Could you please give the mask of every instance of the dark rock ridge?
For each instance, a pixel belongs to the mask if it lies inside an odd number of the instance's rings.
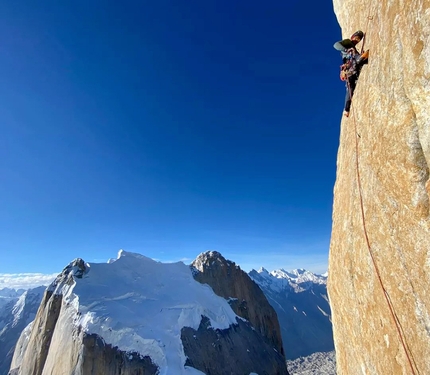
[[[201,253],[191,265],[195,279],[201,283],[205,283],[212,287],[215,293],[229,300],[229,302],[234,312],[239,316],[247,320],[255,329],[265,343],[270,345],[279,355],[285,356],[282,341],[278,319],[275,311],[266,298],[264,294],[255,282],[243,271],[234,262],[226,260],[219,252],[213,251]]]
[[[208,375],[242,374],[247,375],[251,373],[262,374],[284,375],[288,374],[286,370],[285,358],[273,348],[273,346],[261,339],[261,335],[246,321],[238,320],[238,324],[224,330],[211,330],[209,318],[203,317],[198,330],[187,327],[182,328],[181,337],[184,347],[184,351],[187,357],[186,365],[196,368]],[[214,366],[214,358],[216,362]]]

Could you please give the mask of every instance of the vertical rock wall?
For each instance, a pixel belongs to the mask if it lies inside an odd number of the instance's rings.
[[[364,67],[355,93],[351,116],[342,120],[337,166],[337,178],[334,191],[333,226],[330,250],[328,287],[331,304],[338,369],[338,374],[388,374],[430,374],[430,236],[429,205],[430,187],[429,176],[430,154],[430,0],[374,0],[361,2],[353,0],[334,0],[334,8],[345,39],[358,29],[367,32],[366,48],[370,49],[369,64]],[[397,321],[393,319],[387,300],[391,301]],[[367,233],[374,262],[368,249],[364,227]],[[362,218],[360,196],[364,207],[365,227]],[[356,158],[357,154],[361,193],[358,182]],[[375,264],[380,274],[379,281]]]

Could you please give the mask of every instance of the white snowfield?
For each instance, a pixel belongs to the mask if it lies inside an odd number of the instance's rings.
[[[50,288],[63,295],[65,301],[71,304],[81,314],[76,320],[75,324],[82,326],[87,333],[95,333],[102,337],[106,342],[124,351],[141,353],[142,357],[148,355],[160,369],[160,374],[176,374],[197,375],[203,373],[193,368],[185,367],[185,357],[181,340],[181,328],[186,327],[198,328],[203,315],[209,318],[213,328],[225,329],[236,322],[236,316],[226,300],[216,295],[208,285],[203,285],[193,279],[190,268],[182,262],[174,263],[160,263],[139,254],[126,252],[121,250],[116,260],[105,263],[87,263],[88,271],[80,278],[75,278],[75,283],[71,286],[64,284],[57,285],[53,283]]]

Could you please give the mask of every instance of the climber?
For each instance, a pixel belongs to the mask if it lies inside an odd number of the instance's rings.
[[[347,118],[349,115],[353,94],[363,65],[368,63],[369,50],[361,54],[357,51],[356,46],[364,37],[364,33],[359,30],[352,35],[350,39],[346,39],[336,42],[333,47],[337,50],[341,52],[343,63],[340,67],[341,69],[340,74],[340,78],[342,81],[346,81],[346,94],[345,101],[344,114]]]

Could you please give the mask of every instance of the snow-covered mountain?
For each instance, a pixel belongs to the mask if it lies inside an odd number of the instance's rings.
[[[41,301],[46,286],[27,290],[28,291],[20,290],[16,291],[12,289],[2,291],[4,301],[8,299],[9,301],[0,307],[0,375],[7,375],[11,362],[15,345],[22,331],[34,318]]]
[[[7,304],[12,301],[16,301],[25,291],[24,289],[14,290],[16,289],[8,288],[3,288],[1,289],[0,290],[0,309]]]
[[[282,337],[287,359],[293,359],[317,352],[326,352],[334,350],[331,315],[327,292],[327,275],[318,275],[303,269],[298,269],[288,272],[282,269],[270,272],[262,267],[259,271],[253,270],[249,272],[250,277],[258,284],[277,313],[281,329]]]
[[[81,328],[86,329],[88,345],[90,338],[103,337],[105,343],[130,351],[137,350],[140,345],[128,342],[126,338],[132,331],[142,337],[146,334],[145,330],[167,331],[158,340],[154,331],[152,337],[154,349],[169,339],[169,345],[159,352],[157,361],[167,363],[169,355],[178,354],[178,347],[188,340],[184,332],[190,330],[188,345],[195,352],[202,353],[202,342],[194,343],[201,333],[209,330],[198,331],[201,324],[218,328],[214,332],[221,332],[235,321],[243,322],[238,316],[251,321],[253,328],[275,332],[280,331],[287,358],[294,359],[320,351],[333,350],[332,333],[326,287],[327,275],[317,275],[301,269],[291,271],[279,270],[269,272],[263,268],[258,271],[253,270],[249,274],[258,285],[278,315],[280,328],[276,329],[275,320],[265,309],[263,300],[255,292],[238,266],[222,257],[218,252],[201,253],[193,263],[194,279],[210,285],[217,295],[224,297],[228,304],[216,305],[215,312],[206,306],[206,301],[200,305],[183,298],[184,294],[195,297],[195,281],[189,278],[189,268],[182,263],[162,264],[136,254],[121,252],[117,259],[111,259],[108,263],[118,265],[128,257],[133,266],[121,267],[106,273],[105,264],[84,264],[66,267],[65,272],[70,276],[57,281],[51,285],[50,294],[62,296],[63,302],[75,304],[79,298],[78,310],[82,315],[76,323],[82,322]],[[1,291],[3,301],[8,301],[0,310],[0,375],[7,375],[13,348],[23,328],[36,314],[45,286],[27,292],[10,289]],[[307,374],[305,367],[319,369],[319,358],[326,358],[321,353],[314,364],[312,356],[289,363],[289,367],[300,373],[296,364],[303,363],[302,370]],[[147,320],[146,328],[139,329],[137,309],[142,301],[149,302],[140,318]],[[21,354],[16,356],[21,362],[25,351],[24,338],[32,332],[29,325],[18,346]],[[177,322],[176,332],[167,326],[177,319],[184,324],[181,330]],[[182,313],[176,316],[165,313],[155,314],[158,308]],[[173,298],[170,292],[176,295],[177,305],[172,309]],[[103,325],[101,316],[109,314],[110,318]],[[193,372],[192,366],[184,366],[186,374]],[[185,356],[185,364],[190,365],[192,356]],[[220,343],[227,335],[222,335],[215,340]],[[158,301],[167,296],[164,307]],[[128,286],[137,283],[141,286],[137,289]],[[170,335],[176,338],[175,346]],[[129,316],[123,315],[123,311],[128,311]],[[180,279],[188,281],[181,285]],[[279,339],[271,338],[275,344]],[[96,298],[102,292],[103,298]],[[51,304],[49,308],[55,308],[55,304]],[[182,332],[179,340],[177,332]],[[162,315],[166,321],[159,320]],[[194,325],[189,322],[195,318]],[[201,314],[208,318],[201,319]]]
[[[264,328],[253,324],[234,312],[227,299],[217,295],[209,285],[201,283],[194,278],[190,268],[181,262],[164,264],[137,254],[121,251],[116,260],[103,264],[85,262],[81,259],[77,259],[68,265],[46,291],[34,321],[22,333],[17,343],[10,371],[15,374],[42,373],[103,373],[128,375],[135,374],[175,374],[182,375],[241,373],[287,374],[282,345],[276,346],[272,337],[264,335]],[[204,267],[194,275],[208,273],[211,280],[211,267]],[[255,322],[265,321],[269,315],[260,317],[256,315]],[[254,299],[253,291],[249,291],[249,301]],[[268,309],[272,309],[263,295]],[[231,278],[229,283],[235,283],[235,279]],[[232,263],[232,270],[238,268]]]
[[[22,295],[25,291],[24,289],[18,289],[18,290],[10,288],[3,288],[1,289],[0,290],[0,299],[3,298],[17,298]]]

